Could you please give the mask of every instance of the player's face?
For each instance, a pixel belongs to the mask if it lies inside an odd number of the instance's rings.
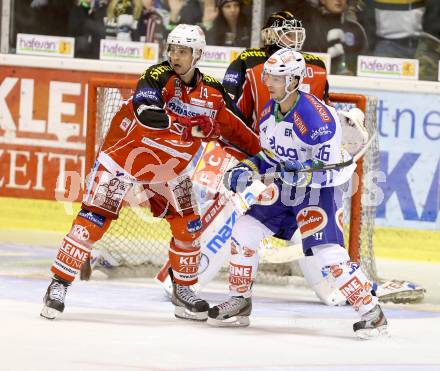
[[[296,49],[300,49],[300,44],[301,46],[304,41],[304,35],[303,33],[296,30],[280,30],[277,32],[278,34],[279,41],[283,46],[288,47],[292,47]]]
[[[277,100],[283,98],[286,93],[285,90],[286,81],[286,77],[284,76],[279,76],[266,73],[263,73],[262,80],[263,78],[263,82],[267,87],[269,91],[270,95],[271,98]]]
[[[174,70],[178,75],[182,75],[186,73],[191,67],[193,55],[192,57],[192,48],[178,45],[170,45],[168,49],[168,53],[169,61]]]
[[[347,0],[320,0],[322,5],[331,13],[334,14],[341,14],[345,9],[347,4]]]

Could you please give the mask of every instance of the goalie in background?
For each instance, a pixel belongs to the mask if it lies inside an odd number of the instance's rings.
[[[112,221],[118,218],[123,201],[139,205],[136,195],[132,193],[134,183],[140,183],[144,188],[144,195],[154,216],[163,218],[170,224],[172,236],[169,249],[170,273],[173,284],[172,302],[175,306],[176,317],[203,321],[207,319],[208,304],[189,288],[197,282],[200,250],[199,238],[202,226],[192,189],[191,173],[203,148],[201,141],[217,140],[221,135],[235,145],[249,153],[256,154],[260,149],[258,137],[246,126],[231,99],[217,80],[200,72],[196,67],[206,45],[204,34],[200,27],[180,24],[168,35],[167,44],[168,61],[150,67],[142,74],[133,97],[124,102],[113,118],[110,127],[90,175],[81,210],[73,222],[71,229],[63,240],[51,269],[54,275],[44,298],[44,307],[40,315],[51,320],[64,310],[67,289],[77,275],[88,263],[92,247],[107,231]]]
[[[258,132],[257,121],[264,106],[270,98],[268,89],[262,82],[261,78],[264,63],[269,59],[272,54],[282,48],[290,48],[296,51],[300,51],[306,38],[306,31],[301,22],[295,15],[288,11],[279,11],[270,15],[261,32],[261,38],[264,44],[263,48],[252,48],[244,50],[228,67],[223,80],[223,85],[232,98],[236,102],[248,125]],[[302,53],[305,60],[308,73],[302,83],[301,90],[313,94],[322,100],[327,100],[329,87],[327,79],[326,65],[319,57],[306,53]]]
[[[341,148],[342,129],[335,109],[325,104],[314,96],[298,90],[305,73],[305,62],[301,54],[286,48],[280,50],[271,56],[264,65],[263,80],[270,93],[271,99],[263,109],[259,119],[261,151],[258,155],[247,158],[226,173],[225,185],[234,192],[240,191],[251,184],[254,176],[272,177],[273,181],[269,180],[270,185],[244,215],[238,219],[232,231],[230,268],[229,272],[230,296],[228,300],[209,309],[208,324],[215,326],[248,326],[252,307],[252,288],[258,269],[260,241],[270,236],[275,236],[288,240],[298,228],[301,232],[303,251],[306,257],[313,256],[314,263],[320,265],[321,272],[328,275],[334,284],[361,317],[352,327],[358,337],[367,338],[387,333],[387,322],[372,288],[372,284],[364,274],[359,263],[352,262],[344,246],[342,222],[342,188],[352,176],[356,164],[341,169],[316,172],[304,172],[304,170],[318,165],[342,163],[351,157]]]

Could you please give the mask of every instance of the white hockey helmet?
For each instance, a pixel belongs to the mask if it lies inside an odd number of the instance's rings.
[[[276,45],[281,48],[289,47],[296,51],[301,50],[306,37],[306,33],[301,21],[288,11],[278,11],[271,14],[267,20],[266,23],[261,32],[261,37],[265,46]]]
[[[198,25],[179,24],[171,31],[167,38],[167,51],[170,45],[179,45],[187,47],[192,48],[193,54],[193,61],[196,59],[200,59],[203,53],[206,46],[205,36],[203,30]]]
[[[280,85],[284,85],[286,94],[282,99],[278,101],[279,103],[283,101],[291,94],[299,88],[305,76],[306,70],[305,62],[302,54],[289,48],[283,48],[274,53],[264,64],[264,67],[262,76],[263,82],[267,85],[270,79],[274,82],[278,81]],[[291,84],[294,80],[298,79],[298,85],[292,90],[288,90]]]

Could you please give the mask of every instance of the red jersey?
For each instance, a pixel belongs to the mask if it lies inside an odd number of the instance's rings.
[[[231,63],[226,72],[223,81],[223,85],[232,98],[236,103],[243,115],[247,125],[256,130],[257,121],[263,108],[270,98],[269,91],[262,81],[262,75],[264,64],[273,52],[268,48],[261,48],[257,49],[246,49]],[[328,98],[328,89],[327,74],[324,62],[319,57],[306,53],[302,53],[306,63],[306,76],[300,89],[314,95],[323,101]]]
[[[125,173],[128,180],[147,182],[163,182],[172,179],[181,173],[190,163],[200,147],[200,138],[190,142],[182,142],[181,137],[183,127],[177,118],[205,115],[213,118],[220,123],[221,136],[226,140],[250,155],[255,155],[260,149],[258,136],[247,127],[234,103],[219,82],[196,69],[194,77],[190,84],[186,85],[174,71],[167,61],[150,67],[142,74],[132,99],[125,103],[112,121],[110,130],[102,147],[98,159],[106,168]]]

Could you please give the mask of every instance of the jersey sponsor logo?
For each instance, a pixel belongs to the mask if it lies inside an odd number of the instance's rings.
[[[216,79],[215,78],[208,75],[203,75],[203,81],[209,83],[220,84],[220,82]]]
[[[341,208],[337,210],[335,214],[335,218],[336,224],[340,231],[343,232],[343,223],[344,225],[343,218],[343,208]]]
[[[301,116],[298,112],[295,111],[293,116],[294,122],[295,125],[303,136],[308,133],[308,129]]]
[[[231,239],[231,255],[237,255],[239,251],[238,244],[238,243],[232,236]]]
[[[181,273],[188,274],[192,274],[197,273],[198,267],[198,257],[199,256],[196,255],[192,256],[180,256],[179,259],[179,272]],[[190,278],[192,277],[187,277]]]
[[[272,107],[270,105],[268,106],[262,110],[261,114],[260,115],[261,119],[262,118],[271,112]]]
[[[251,50],[246,50],[241,53],[239,57],[241,60],[245,60],[250,57],[266,57],[266,52],[260,49],[249,49]]]
[[[132,121],[128,118],[124,118],[121,122],[120,127],[121,130],[125,132],[126,132],[130,125],[131,125]]]
[[[278,144],[276,144],[276,140],[274,136],[272,136],[269,140],[269,144],[271,148],[278,156],[283,158],[284,159],[286,158],[294,160],[298,160],[298,157],[296,149],[292,148],[287,148]]]
[[[363,286],[361,282],[357,276],[351,278],[348,282],[341,286],[339,289],[344,296],[351,305],[356,309],[355,305],[358,301],[362,299],[361,295],[363,291]],[[358,306],[357,309],[359,309]]]
[[[362,299],[362,303],[363,305],[367,305],[371,303],[372,301],[373,300],[371,295],[369,294],[367,295]]]
[[[172,66],[160,65],[159,66],[153,67],[147,71],[150,77],[157,81],[158,81],[161,75],[166,72],[170,72],[173,71]],[[146,76],[141,76],[144,77]]]
[[[113,213],[116,213],[120,206],[123,198],[127,190],[128,185],[124,182],[117,178],[112,178],[99,185],[95,195],[91,203]]]
[[[196,106],[191,104],[185,103],[176,97],[174,97],[167,103],[167,107],[174,113],[181,116],[191,117],[200,115],[204,115],[212,118],[216,118],[217,110]]]
[[[63,268],[74,274],[80,269],[82,265],[87,259],[89,255],[89,252],[74,244],[74,241],[70,242],[68,238],[65,238],[57,254],[56,259],[61,266]],[[76,269],[73,271],[67,268],[71,268]]]
[[[195,233],[201,230],[202,226],[202,223],[199,217],[197,219],[190,221],[187,224],[187,229],[189,233]]]
[[[262,205],[267,206],[272,205],[278,200],[279,196],[279,192],[278,188],[275,184],[271,184],[259,195],[258,196],[255,203],[259,205]]]
[[[191,97],[190,102],[190,104],[193,104],[197,106],[212,108],[213,106],[213,102],[205,101],[207,100],[202,100],[197,98]]]
[[[87,228],[83,226],[78,224],[74,224],[72,228],[71,232],[74,237],[80,241],[85,241],[89,240],[90,236],[89,232]]]
[[[324,125],[315,130],[314,130],[311,132],[310,137],[312,140],[316,140],[318,137],[327,135],[332,134],[332,130],[327,126],[329,125]]]
[[[229,281],[230,285],[235,286],[242,286],[247,285],[251,283],[252,271],[252,266],[239,265],[237,264],[230,263],[229,270]]]
[[[330,271],[333,277],[336,278],[337,278],[342,275],[343,271],[342,267],[339,265],[333,265],[330,267]]]
[[[181,97],[182,95],[181,86],[181,82],[179,78],[175,78],[174,81],[174,95],[177,97]]]
[[[322,103],[320,103],[317,99],[310,95],[305,95],[306,99],[310,102],[317,112],[318,114],[321,118],[323,122],[332,122],[331,117],[329,113]]]
[[[88,220],[94,224],[102,228],[106,220],[106,218],[98,214],[86,210],[82,210],[79,212],[79,216]]]
[[[297,216],[297,222],[303,239],[311,236],[315,233],[323,229],[327,225],[328,219],[327,215],[324,209],[316,206],[311,206],[303,209],[300,212]]]
[[[160,94],[158,90],[157,89],[147,88],[143,88],[145,89],[140,89],[136,92],[135,99],[137,101],[146,101],[144,100],[158,102],[160,101]]]
[[[239,83],[240,76],[239,72],[231,71],[230,72],[225,74],[223,81],[234,85],[238,85]]]
[[[244,257],[252,257],[255,253],[256,251],[254,249],[244,246],[243,249],[243,253]]]

